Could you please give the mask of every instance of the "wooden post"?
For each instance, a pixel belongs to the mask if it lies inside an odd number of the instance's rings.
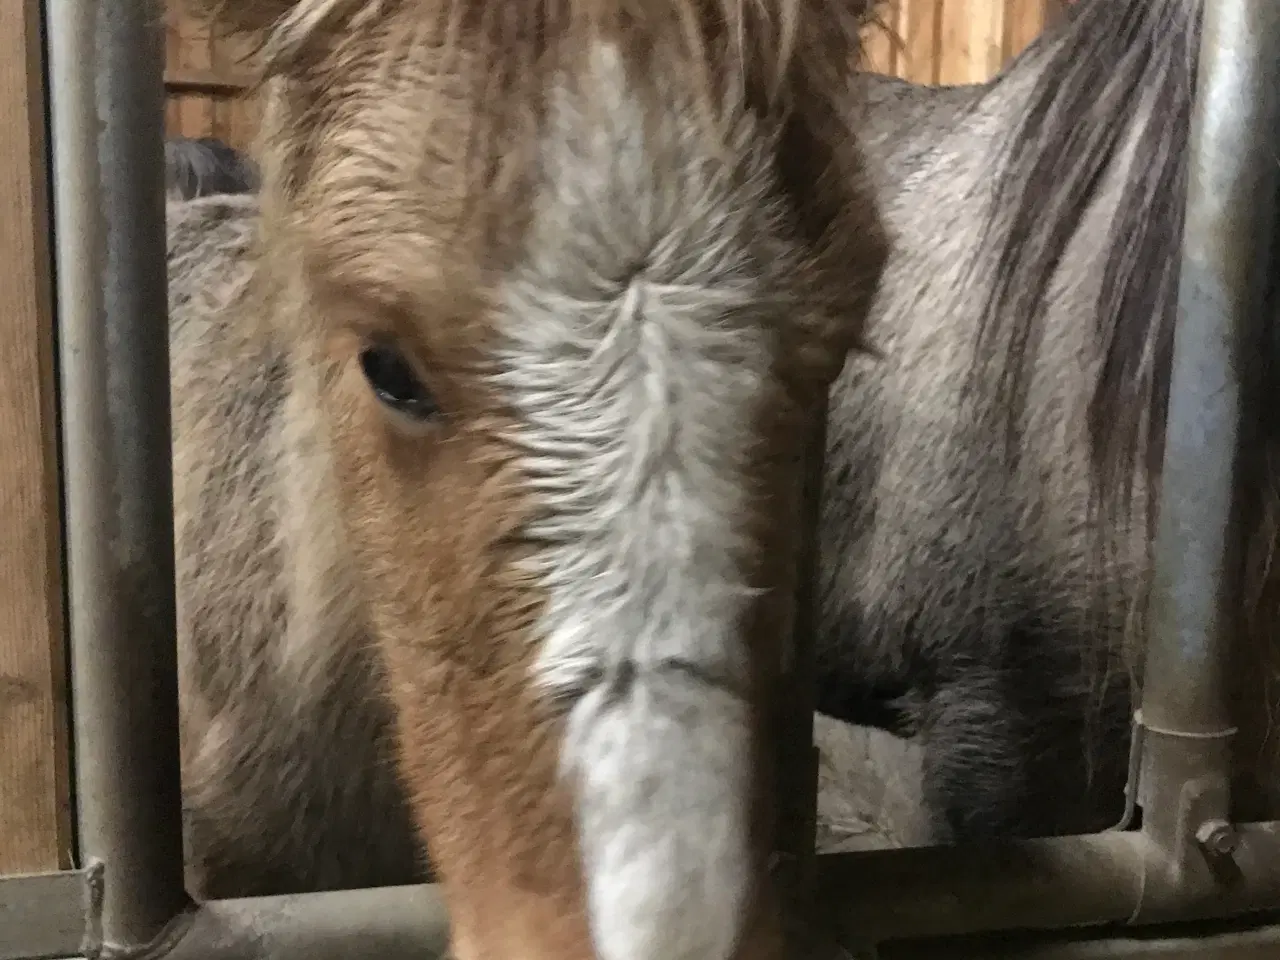
[[[3,292],[0,327],[0,507],[4,533],[0,540],[0,875],[69,868],[72,858],[67,722],[67,662],[62,609],[62,547],[57,456],[54,333],[45,125],[45,94],[39,4],[26,0],[0,0],[0,155],[0,288]]]

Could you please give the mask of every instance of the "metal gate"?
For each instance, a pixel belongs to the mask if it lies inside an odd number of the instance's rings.
[[[132,0],[45,0],[61,397],[78,869],[0,879],[0,960],[62,956],[199,958],[442,957],[447,945],[447,915],[433,887],[401,887],[191,904],[183,889],[174,623],[170,442],[161,140],[163,91],[160,32],[147,4]],[[1002,958],[1171,957],[1272,958],[1279,953],[1280,824],[1229,822],[1229,753],[1234,731],[1225,699],[1227,543],[1242,396],[1236,355],[1260,348],[1258,317],[1280,181],[1275,144],[1280,125],[1280,6],[1272,0],[1215,0],[1205,10],[1156,560],[1153,621],[1130,783],[1130,800],[1144,812],[1142,829],[998,844],[822,856],[797,875],[811,884],[817,914],[849,947],[904,958],[963,956]],[[812,840],[812,811],[791,811],[790,843],[801,853]],[[1015,929],[1022,933],[958,943],[927,939]],[[800,656],[793,667],[794,682],[807,684],[812,661]],[[811,713],[797,718],[795,737],[812,737]],[[793,750],[810,776],[811,750]]]

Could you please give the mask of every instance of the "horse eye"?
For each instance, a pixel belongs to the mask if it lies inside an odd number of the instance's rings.
[[[426,421],[440,412],[433,396],[404,356],[395,346],[387,343],[375,343],[367,346],[360,352],[360,363],[363,374],[381,403],[397,413],[416,421]]]

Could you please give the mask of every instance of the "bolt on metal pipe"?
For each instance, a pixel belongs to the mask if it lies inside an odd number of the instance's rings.
[[[83,948],[90,954],[135,949],[156,938],[184,905],[177,703],[165,232],[163,200],[163,23],[156,4],[135,0],[44,0],[50,70],[59,354],[76,780],[80,859],[102,870],[91,911],[100,921]]]

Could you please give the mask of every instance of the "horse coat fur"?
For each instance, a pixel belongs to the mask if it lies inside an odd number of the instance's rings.
[[[831,112],[858,35],[850,7],[816,0],[740,5],[731,0],[507,5],[416,0],[228,0],[215,6],[267,51],[261,230],[245,295],[203,292],[193,275],[173,282],[174,355],[203,397],[175,415],[182,566],[186,746],[194,886],[208,896],[246,853],[306,886],[380,862],[382,837],[407,861],[415,852],[377,796],[390,740],[416,833],[424,837],[449,904],[459,956],[512,953],[627,958],[771,956],[779,949],[779,900],[769,868],[779,607],[793,587],[784,519],[768,509],[790,490],[800,411],[824,391],[856,338],[884,249],[855,155]],[[192,270],[176,224],[170,267]]]
[[[833,390],[823,533],[820,710],[833,716],[923,738],[924,794],[938,840],[1102,831],[1122,818],[1134,679],[1139,679],[1167,396],[1201,4],[1195,0],[1081,0],[1066,23],[1046,32],[989,83],[939,89],[866,74],[852,83],[849,119],[861,137],[893,249],[872,309],[869,334],[880,358],[853,357]],[[1275,550],[1275,375],[1264,350],[1245,373],[1253,399],[1241,471],[1240,507],[1251,536],[1241,545],[1241,676],[1276,677],[1270,556]],[[1274,766],[1256,741],[1241,749],[1241,774],[1253,793],[1275,794]],[[1262,679],[1238,700],[1262,711],[1275,697]]]
[[[1102,2],[1085,3],[1064,31],[1037,42],[992,85],[937,90],[869,76],[854,80],[848,105],[894,245],[869,328],[879,359],[852,359],[833,394],[823,573],[822,708],[833,715],[923,737],[927,744],[926,794],[939,839],[1105,828],[1120,814],[1130,699],[1124,640],[1140,633],[1141,601],[1149,571],[1145,419],[1113,446],[1097,432],[1096,400],[1118,383],[1135,387],[1141,417],[1162,417],[1158,374],[1126,366],[1124,349],[1168,363],[1160,347],[1165,313],[1146,323],[1125,295],[1142,283],[1106,265],[1117,236],[1138,236],[1159,283],[1171,270],[1179,224],[1183,131],[1193,77],[1179,58],[1194,49],[1198,7],[1185,2],[1130,0],[1107,13]],[[174,370],[175,376],[175,464],[183,627],[189,830],[199,887],[209,891],[234,873],[237,892],[403,881],[421,875],[422,861],[390,762],[381,680],[340,542],[310,542],[329,507],[323,431],[301,410],[285,415],[292,395],[288,354],[266,331],[220,329],[218,313],[248,278],[255,201],[218,199],[170,209]],[[1106,63],[1125,64],[1098,110],[1082,113],[1084,153],[1099,170],[1098,180],[1066,206],[1035,207],[1024,181],[1017,200],[995,201],[1010,184],[991,173],[1044,159],[1025,135],[1017,152],[1009,145],[1032,104],[1043,102],[1066,58],[1106,32],[1120,38],[1075,73],[1066,95],[1098,99],[1083,71],[1107,77]],[[1047,220],[1059,248],[1011,261],[1036,278],[1000,301],[998,264],[1019,219],[1015,201]],[[978,350],[980,334],[1002,333],[990,310],[1027,306],[1047,305],[1029,351],[1015,348]],[[1031,353],[1022,401],[1012,404],[989,364]],[[1133,187],[1134,164],[1158,160],[1157,190]],[[1016,464],[998,455],[1011,409],[1018,428]],[[1099,499],[1132,499],[1127,515],[1108,502],[1097,525]],[[1097,468],[1125,464],[1120,488]],[[217,270],[241,278],[213,295]],[[300,645],[316,656],[282,657],[275,651]],[[229,654],[224,630],[229,613],[238,626]],[[1144,66],[1133,50],[1164,52]],[[226,259],[209,258],[210,237]],[[1169,309],[1165,287],[1151,297]]]
[[[265,329],[240,323],[230,305],[243,295],[254,269],[259,200],[253,195],[219,195],[167,204],[180,690],[189,889],[205,897],[247,896],[413,882],[422,879],[424,863],[392,765],[388,736],[389,710],[380,693],[381,674],[354,591],[340,535],[330,523],[315,523],[313,512],[333,509],[323,432],[306,412],[293,406],[288,353]]]

